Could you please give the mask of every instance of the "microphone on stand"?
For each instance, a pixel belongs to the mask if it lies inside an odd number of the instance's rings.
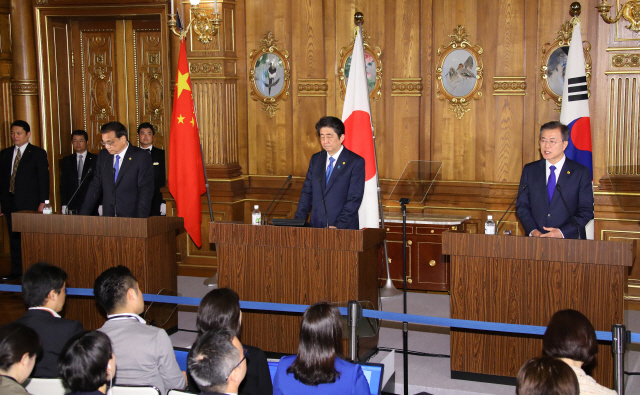
[[[521,194],[528,186],[526,183],[518,193],[516,197],[511,203],[509,207],[507,209],[503,214],[499,221],[497,222],[495,232],[496,236],[498,233],[498,231],[499,225],[509,210],[517,200]]]
[[[280,193],[290,180],[291,180],[292,176],[291,173],[287,178],[285,182],[280,189],[268,207],[264,214],[262,219],[262,223],[263,225],[267,223],[266,221],[266,217],[269,210],[278,197]]]
[[[556,189],[559,193],[565,207],[567,211],[570,216],[572,222],[576,229],[578,233],[578,239],[581,239],[580,230],[580,229],[575,219],[575,218],[569,209],[567,204],[562,194],[561,190],[561,186],[557,183],[556,188]]]
[[[324,192],[324,186],[322,186],[322,177],[321,175],[318,179],[320,184],[322,197],[322,201],[324,208],[326,220],[326,228],[329,228],[329,223],[328,212],[326,206]]]
[[[86,180],[93,170],[93,168],[89,168],[85,176],[81,181],[78,187],[71,197],[67,203],[67,209],[68,209],[70,213],[69,207],[71,206],[71,203],[78,192],[81,188],[83,184]]]

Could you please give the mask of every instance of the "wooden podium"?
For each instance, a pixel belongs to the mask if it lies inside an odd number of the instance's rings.
[[[183,229],[183,219],[175,217],[132,218],[60,215],[55,214],[47,215],[31,212],[18,212],[13,215],[13,230],[21,233],[22,245],[23,271],[36,262],[46,262],[63,268],[68,274],[67,286],[74,288],[93,288],[94,280],[107,268],[119,265],[127,266],[137,278],[142,292],[155,294],[164,289],[177,290],[176,239],[176,233]],[[85,330],[99,329],[105,320],[93,297],[81,297],[69,296],[65,305],[64,317],[82,322]],[[177,314],[163,328],[167,329],[177,326]]]
[[[451,269],[451,318],[515,324],[546,326],[555,311],[571,308],[582,312],[592,323],[597,331],[611,331],[612,324],[624,324],[624,295],[626,291],[626,275],[634,260],[635,242],[619,242],[484,235],[446,232],[443,236],[443,254],[450,255]],[[452,378],[497,382],[513,383],[522,364],[530,358],[542,355],[542,337],[485,331],[451,329],[451,364]],[[613,383],[613,361],[610,343],[599,342],[598,365],[592,373],[597,382],[611,388]]]
[[[383,229],[346,230],[246,225],[234,223],[212,222],[210,226],[210,243],[216,243],[218,266],[219,286],[234,289],[243,301],[253,301],[292,304],[312,304],[321,300],[346,303],[350,300],[371,301],[374,310],[378,308],[378,250],[386,235]],[[297,352],[301,314],[261,312],[243,312],[242,325],[242,339],[244,343],[255,346],[267,351],[293,354]],[[377,346],[378,335],[368,338],[360,338],[359,349],[360,357]]]

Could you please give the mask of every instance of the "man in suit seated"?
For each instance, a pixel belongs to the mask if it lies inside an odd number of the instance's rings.
[[[106,148],[99,153],[93,178],[91,182],[82,207],[80,211],[80,215],[91,215],[101,196],[104,216],[147,218],[150,213],[153,194],[153,169],[151,156],[140,148],[130,145],[127,138],[127,129],[123,124],[113,121],[101,126],[102,143]]]
[[[227,329],[219,329],[206,332],[196,340],[191,349],[187,360],[188,370],[202,391],[200,395],[231,394],[238,394],[239,387],[247,372],[246,353],[238,339]]]
[[[81,208],[88,190],[88,186],[93,176],[97,155],[88,151],[88,134],[83,130],[76,130],[72,132],[72,144],[74,153],[63,158],[61,162],[61,169],[60,188],[62,208],[62,213],[67,215],[69,210],[76,211]],[[79,189],[81,182],[83,186]]]
[[[535,237],[574,238],[585,238],[585,226],[594,216],[594,201],[591,171],[585,166],[569,159],[564,155],[570,136],[570,132],[567,126],[555,121],[542,125],[540,131],[540,147],[543,159],[527,164],[523,169],[519,187],[522,192],[516,204],[517,215],[527,235]],[[570,216],[575,218],[577,229]],[[563,197],[568,207],[563,204]]]
[[[151,216],[166,215],[166,204],[162,196],[160,189],[166,185],[165,154],[165,150],[153,146],[155,130],[151,123],[146,122],[140,124],[138,127],[138,136],[140,148],[150,153],[153,162],[154,192],[151,207]]]
[[[303,185],[297,210],[295,214],[295,219],[305,219],[311,208],[311,215],[310,222],[311,226],[321,228],[326,227],[344,229],[359,229],[358,211],[363,198],[365,181],[365,162],[363,158],[346,148],[342,144],[345,138],[345,127],[340,119],[328,116],[322,118],[317,122],[316,129],[322,146],[324,150],[314,154],[311,158],[306,178]]]
[[[62,318],[58,313],[62,311],[65,302],[67,273],[62,269],[45,263],[36,263],[26,271],[23,278],[22,293],[25,303],[28,307],[27,312],[16,321],[33,329],[38,333],[42,346],[42,356],[37,361],[31,375],[33,377],[52,378],[59,377],[58,368],[58,358],[65,343],[72,337],[83,330],[82,323]]]
[[[145,320],[139,316],[144,310],[143,296],[136,279],[128,268],[121,265],[105,270],[94,282],[94,294],[97,301],[107,312],[107,320],[100,330],[109,336],[116,359],[116,385],[151,385],[157,387],[163,395],[170,389],[184,389],[186,385],[186,378],[177,363],[171,341],[164,329],[147,326]]]
[[[19,232],[13,232],[12,217],[13,212],[26,210],[43,212],[44,201],[49,199],[49,174],[47,154],[45,150],[33,145],[29,142],[31,135],[30,126],[26,121],[18,120],[11,124],[11,138],[14,145],[10,147],[0,151],[0,196],[1,210],[0,215],[4,215],[7,221],[9,237],[11,260],[11,273],[1,278],[6,281],[21,277],[22,273],[21,236]]]

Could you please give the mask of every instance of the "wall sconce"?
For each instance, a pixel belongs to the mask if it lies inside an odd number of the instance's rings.
[[[605,22],[609,24],[618,22],[622,18],[626,19],[631,24],[626,27],[636,33],[640,32],[640,0],[628,0],[617,12],[615,18],[610,18],[608,14],[612,6],[606,0],[602,0],[602,3],[598,4],[596,8]]]
[[[200,0],[190,0],[191,5],[190,12],[190,16],[191,16],[189,24],[181,33],[177,27],[176,14],[170,14],[168,24],[172,32],[177,36],[184,37],[190,30],[193,26],[193,32],[198,35],[198,40],[204,44],[207,44],[218,34],[221,21],[219,12],[218,11],[218,1],[215,0],[213,17],[202,8],[199,8]],[[171,2],[171,11],[173,12],[174,9],[173,0]]]

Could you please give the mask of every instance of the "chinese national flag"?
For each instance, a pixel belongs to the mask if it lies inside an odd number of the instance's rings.
[[[189,71],[189,66],[186,55],[185,41],[182,37],[180,49],[170,133],[169,154],[169,172],[168,177],[169,189],[176,202],[178,216],[184,218],[184,226],[191,238],[197,246],[201,247],[201,195],[206,192],[199,135],[195,115]]]

